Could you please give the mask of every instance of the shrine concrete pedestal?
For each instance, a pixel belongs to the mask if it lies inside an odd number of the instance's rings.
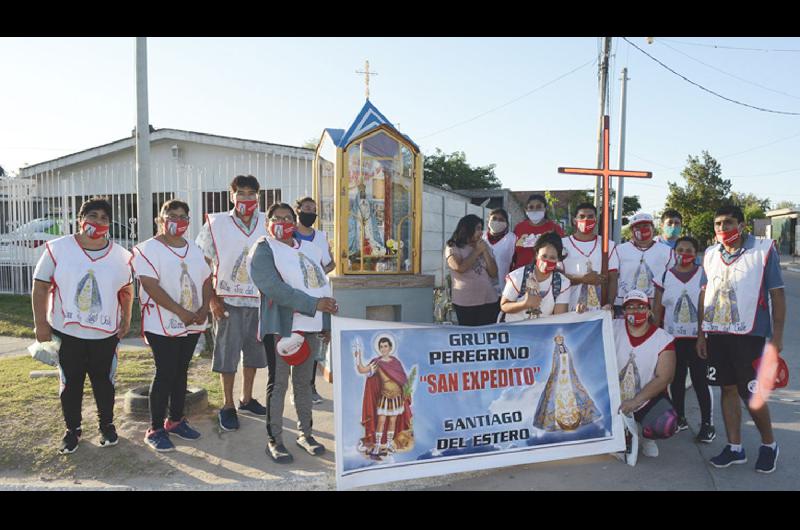
[[[330,276],[333,295],[339,306],[338,316],[352,318],[400,322],[433,323],[433,294],[435,277],[431,275],[347,275],[345,276]],[[323,368],[325,379],[332,383],[332,364],[329,347]]]

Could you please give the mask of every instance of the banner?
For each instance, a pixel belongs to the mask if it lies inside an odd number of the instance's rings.
[[[332,317],[337,486],[343,489],[392,481],[624,451],[624,429],[619,413],[620,397],[610,311],[598,311],[581,315],[573,313],[515,323],[473,327],[407,324]]]

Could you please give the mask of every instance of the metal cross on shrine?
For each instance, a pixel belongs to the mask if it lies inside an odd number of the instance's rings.
[[[602,226],[602,269],[601,274],[607,278],[608,270],[609,232],[610,214],[610,177],[615,176],[619,177],[652,178],[652,172],[638,171],[614,170],[610,169],[609,144],[610,146],[609,116],[605,115],[603,121],[603,159],[602,168],[597,169],[571,168],[559,167],[557,172],[567,174],[577,174],[599,176],[603,176],[602,191],[603,195]],[[601,285],[601,294],[602,304],[613,303],[607,300],[607,281]]]
[[[378,73],[372,72],[369,71],[369,62],[367,59],[365,62],[365,71],[356,71],[357,74],[364,74],[366,87],[366,99],[369,100],[369,75],[378,75]]]

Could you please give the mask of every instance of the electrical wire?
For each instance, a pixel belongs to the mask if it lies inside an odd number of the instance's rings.
[[[713,48],[718,49],[724,49],[746,51],[773,52],[791,52],[795,53],[800,52],[800,49],[776,49],[754,48],[719,45],[681,41],[673,39],[659,37],[658,40],[672,42],[679,44]]]
[[[717,97],[735,104],[764,112],[785,115],[800,116],[800,112],[781,111],[752,105],[735,100],[722,95],[699,84],[689,79],[668,66],[645,51],[633,43],[625,37],[622,38],[629,43],[629,44],[658,64],[672,73],[683,79],[687,82]]]
[[[798,96],[777,90],[773,89],[752,81],[740,77],[720,69],[691,56],[665,43],[658,43],[690,59],[716,71],[738,80],[752,85],[769,91],[796,99],[800,99],[800,96]]]
[[[466,120],[445,128],[439,130],[425,136],[418,138],[421,140],[425,139],[473,121],[499,109],[503,108],[531,95],[536,92],[588,66],[596,63],[597,59],[593,59],[543,84],[524,94]]]

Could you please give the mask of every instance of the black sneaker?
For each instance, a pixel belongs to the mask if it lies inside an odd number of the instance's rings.
[[[101,435],[99,445],[102,447],[108,447],[117,445],[119,440],[114,424],[109,424],[100,427]]]
[[[757,472],[764,473],[772,473],[776,468],[776,464],[779,453],[779,449],[776,444],[775,450],[768,446],[762,444],[759,449],[759,454],[755,468]]]
[[[269,440],[266,449],[266,454],[272,458],[275,463],[286,464],[293,462],[293,457],[282,443],[277,443],[273,440]]]
[[[325,447],[319,443],[310,435],[308,436],[302,435],[296,439],[297,445],[304,449],[308,453],[313,456],[317,456],[323,454],[325,451]]]
[[[317,393],[316,389],[312,388],[312,404],[316,404],[315,405],[323,403],[324,399]]]
[[[62,455],[74,453],[78,446],[80,437],[82,433],[80,428],[73,430],[66,430],[63,438],[62,439],[60,447],[58,451]]]
[[[698,434],[695,439],[698,443],[710,443],[714,440],[716,436],[715,427],[708,423],[703,423]]]
[[[677,432],[684,431],[682,430],[687,430],[689,427],[686,418],[681,416],[678,420],[677,425],[678,429]]]
[[[237,414],[236,409],[232,408],[224,408],[219,411],[218,415],[218,419],[220,427],[223,431],[235,431],[239,429],[239,423]]]
[[[238,411],[246,411],[256,415],[262,416],[266,416],[267,412],[266,408],[262,405],[255,399],[250,399],[247,404],[243,404],[240,400],[239,402]]]

